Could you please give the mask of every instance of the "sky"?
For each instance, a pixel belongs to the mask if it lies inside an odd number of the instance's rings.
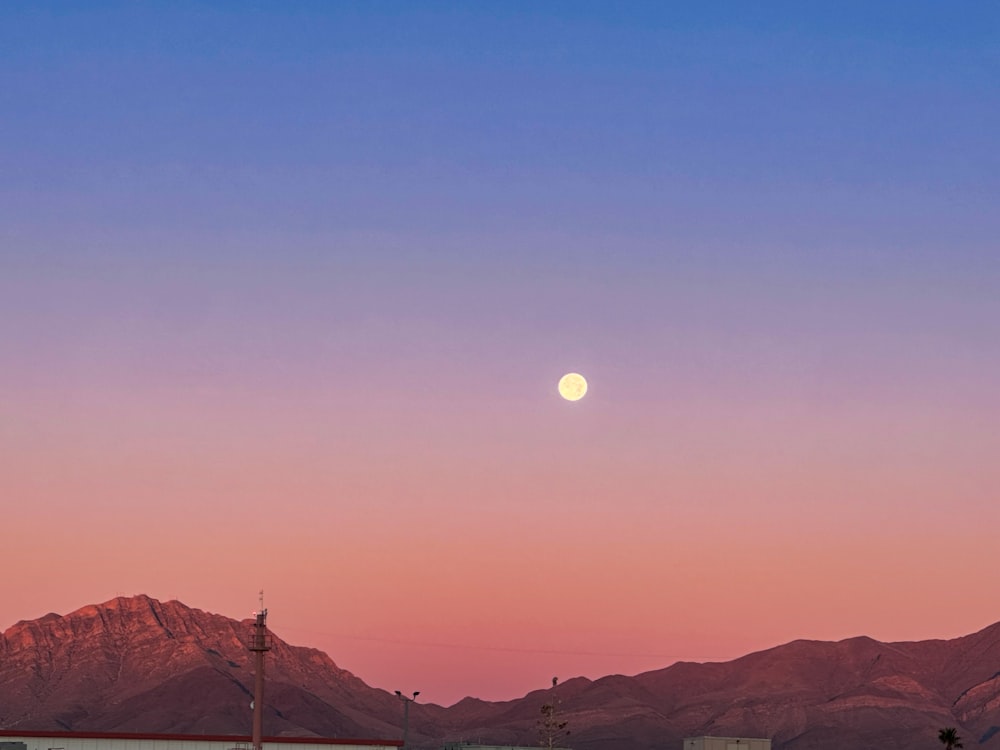
[[[237,618],[249,617],[263,588],[272,631],[291,644],[318,647],[369,684],[447,706],[467,695],[502,701],[571,677],[638,673],[680,661],[724,660],[799,638],[908,640],[959,637],[1000,620],[996,530],[1000,524],[1000,211],[1000,11],[994,3],[334,2],[12,2],[0,3],[0,501],[6,574],[0,576],[0,627],[138,592]],[[573,404],[558,397],[556,381],[571,370],[587,376],[589,393]]]

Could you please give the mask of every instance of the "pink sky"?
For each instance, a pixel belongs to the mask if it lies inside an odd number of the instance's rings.
[[[3,581],[4,625],[138,592],[242,619],[256,606],[256,591],[264,587],[273,631],[291,643],[322,648],[341,666],[383,689],[421,690],[422,699],[447,705],[466,695],[506,700],[543,685],[553,676],[630,674],[684,660],[724,659],[797,638],[835,639],[861,634],[892,640],[949,637],[973,631],[997,619],[988,592],[999,576],[990,556],[998,515],[991,493],[998,478],[995,435],[981,413],[964,405],[966,394],[949,394],[930,404],[910,396],[832,400],[762,394],[748,402],[732,386],[715,388],[711,400],[683,379],[644,394],[627,376],[592,363],[589,396],[572,405],[555,394],[558,368],[500,374],[492,385],[489,369],[438,390],[433,370],[385,382],[348,383],[352,399],[317,382],[282,393],[119,383],[23,387],[17,399],[4,400],[3,495],[19,500],[7,520],[6,554],[25,563]]]

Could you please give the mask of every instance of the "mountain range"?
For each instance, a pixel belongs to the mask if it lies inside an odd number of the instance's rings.
[[[799,640],[724,663],[683,663],[633,676],[614,675],[595,680],[577,678],[515,700],[494,703],[467,697],[451,707],[414,703],[410,713],[410,745],[416,748],[439,748],[444,741],[473,740],[499,744],[537,745],[541,705],[554,699],[571,733],[562,743],[578,750],[680,750],[683,737],[706,735],[772,738],[774,750],[932,750],[940,727],[957,727],[965,746],[1000,749],[1000,626],[999,622],[974,634],[950,640],[886,643],[862,636],[837,642]],[[138,595],[89,606],[63,616],[54,614],[15,624],[0,637],[0,729],[213,734],[249,734],[253,665],[245,644],[252,623]],[[398,739],[402,717],[397,696],[368,685],[316,649],[292,646],[275,636],[267,664],[265,731],[268,735]]]

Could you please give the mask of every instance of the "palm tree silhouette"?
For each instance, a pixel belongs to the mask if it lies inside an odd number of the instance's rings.
[[[957,748],[963,748],[960,736],[959,736],[955,727],[941,729],[938,736],[939,741],[944,745],[945,750],[954,750]]]

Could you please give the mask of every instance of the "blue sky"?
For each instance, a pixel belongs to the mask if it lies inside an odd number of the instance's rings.
[[[928,213],[945,202],[948,230],[989,236],[984,209],[997,186],[996,11],[986,6],[895,4],[770,5],[763,11],[734,3],[705,9],[671,4],[467,4],[407,3],[62,5],[5,4],[2,42],[4,183],[10,189],[42,192],[50,210],[152,227],[181,220],[216,228],[291,223],[306,230],[495,231],[515,218],[521,231],[606,230],[658,236],[664,227],[733,245],[781,242],[765,225],[787,217],[785,235],[809,224],[833,233],[849,219],[858,232],[892,233],[900,244],[921,245]],[[82,188],[90,195],[84,202],[63,197]]]

